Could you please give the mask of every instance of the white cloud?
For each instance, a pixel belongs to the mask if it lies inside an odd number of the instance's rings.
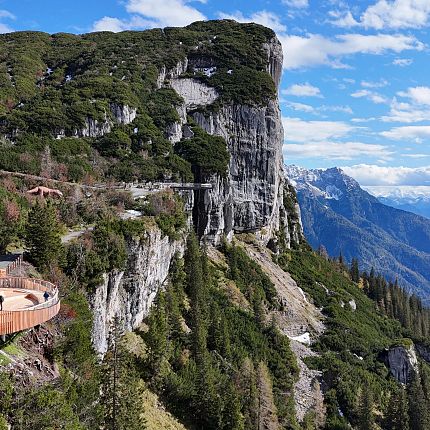
[[[16,19],[15,15],[14,15],[10,12],[6,10],[0,10],[0,18],[5,18],[14,20]]]
[[[405,67],[410,66],[413,62],[413,60],[412,59],[402,58],[398,58],[394,60],[393,60],[392,64],[401,67]]]
[[[285,106],[296,111],[300,111],[308,113],[315,113],[315,111],[316,111],[314,107],[306,104],[298,103],[287,101],[283,103],[285,103]]]
[[[147,19],[157,22],[160,27],[173,26],[184,26],[196,21],[206,20],[206,18],[200,11],[188,5],[186,0],[127,0],[126,9],[129,13],[135,13],[145,17]]]
[[[351,160],[355,158],[372,156],[385,160],[391,158],[392,152],[384,145],[361,143],[363,142],[344,142],[320,141],[318,142],[309,142],[301,144],[284,144],[283,148],[286,158],[290,157],[307,158],[318,158],[342,160]]]
[[[301,97],[318,97],[322,98],[323,97],[321,93],[319,88],[311,85],[312,84],[306,83],[304,84],[295,84],[286,89],[282,90],[282,94],[287,95],[291,95]]]
[[[382,88],[388,85],[389,83],[387,80],[383,79],[381,79],[381,80],[377,82],[367,81],[361,81],[361,86],[365,88]]]
[[[325,112],[329,111],[334,112],[339,112],[349,114],[353,114],[353,110],[348,106],[328,105],[324,105],[320,107],[319,110]]]
[[[384,0],[378,0],[375,4],[368,7],[362,14],[359,19],[355,19],[350,11],[348,10],[342,12],[332,11],[331,14],[335,19],[330,23],[342,27],[348,27],[359,26],[378,30],[389,29],[414,28],[421,28],[428,25],[430,13],[430,2],[427,0],[396,0],[392,1]]]
[[[348,114],[353,114],[352,110],[349,106],[327,105],[323,105],[318,107],[314,107],[310,105],[288,101],[283,101],[286,107],[294,110],[318,115],[323,112],[338,112]]]
[[[290,7],[297,8],[306,8],[310,5],[309,4],[308,0],[283,0],[282,3]]]
[[[371,117],[369,118],[353,118],[352,117],[351,122],[358,123],[365,123],[375,121],[376,119],[375,117]]]
[[[98,32],[99,31],[104,31],[119,32],[130,28],[126,21],[121,20],[117,18],[105,16],[93,24],[92,31]]]
[[[285,135],[285,143],[283,147],[286,158],[292,157],[301,158],[317,158],[344,160],[350,160],[355,158],[372,156],[385,161],[391,157],[392,151],[386,146],[378,144],[371,144],[354,141],[338,141],[345,137],[358,128],[344,122],[326,121],[306,121],[296,118],[291,118],[287,117],[283,119]]]
[[[400,97],[408,98],[409,102],[399,101],[395,97],[391,102],[389,113],[381,118],[382,121],[387,122],[415,123],[430,120],[430,87],[413,87],[397,93]]]
[[[371,101],[376,104],[381,104],[388,103],[388,99],[381,95],[375,92],[368,90],[361,89],[351,94],[352,97],[357,98],[365,98]]]
[[[284,24],[282,24],[279,17],[274,13],[263,10],[256,12],[249,16],[244,16],[242,12],[238,11],[232,14],[228,14],[221,12],[218,14],[219,18],[224,19],[232,19],[238,22],[246,23],[250,22],[254,22],[256,23],[272,29],[274,31],[280,33],[286,32],[287,28]]]
[[[193,22],[207,19],[201,12],[187,4],[188,0],[128,0],[126,4],[126,9],[131,15],[129,19],[120,19],[106,16],[97,21],[93,25],[93,31],[110,31],[117,32],[127,30],[161,27],[172,26],[185,26]]]
[[[302,36],[282,34],[278,36],[282,42],[285,54],[284,57],[284,68],[289,69],[296,69],[326,65],[335,68],[347,68],[348,66],[339,61],[342,57],[354,54],[365,54],[380,55],[389,52],[394,52],[398,53],[407,50],[424,50],[424,45],[413,36],[409,35],[395,34],[377,34],[373,35],[351,34],[338,35],[333,38],[327,38],[321,35],[315,34],[310,34],[306,36]]]
[[[330,11],[329,14],[334,19],[329,21],[331,23],[337,26],[341,27],[345,27],[347,28],[355,26],[359,24],[354,18],[351,12],[349,10],[345,12],[335,11]]]
[[[413,153],[409,153],[405,154],[405,153],[400,155],[403,157],[404,157],[416,159],[421,159],[430,157],[430,154]]]
[[[285,117],[282,119],[285,133],[285,141],[294,142],[316,142],[344,137],[356,128],[344,122],[328,121],[305,121],[298,118]]]
[[[418,105],[423,105],[430,106],[430,87],[420,86],[416,87],[411,87],[405,92],[399,92],[398,94],[399,96],[411,99],[411,101]]]
[[[15,20],[16,18],[12,13],[6,10],[1,10],[0,8],[0,19],[4,19]],[[0,22],[0,34],[13,32],[15,30],[8,25],[2,22]]]
[[[355,179],[363,186],[385,185],[430,185],[430,166],[419,167],[415,168],[398,166],[400,167],[388,167],[364,164],[360,164],[347,167],[342,167],[346,174],[353,177]]]
[[[1,23],[0,24],[0,34],[13,32],[14,30],[12,28],[5,24]]]
[[[383,136],[395,140],[411,140],[417,143],[421,143],[425,139],[430,139],[430,126],[403,126],[401,127],[395,127],[387,131],[384,131],[380,133]]]

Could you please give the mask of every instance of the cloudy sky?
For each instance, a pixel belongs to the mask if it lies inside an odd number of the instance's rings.
[[[314,168],[319,167],[341,166],[364,185],[430,185],[430,37],[430,0],[194,0],[73,0],[0,0],[0,32],[31,29],[52,32],[71,32],[78,33],[102,30],[118,31],[130,29],[138,30],[155,27],[186,25],[196,20],[230,18],[245,22],[252,21],[268,26],[275,30],[284,47],[284,74],[280,95],[285,131],[285,162]]]

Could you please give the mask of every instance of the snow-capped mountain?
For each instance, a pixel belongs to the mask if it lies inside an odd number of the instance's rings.
[[[363,188],[376,197],[383,203],[396,208],[408,211],[430,218],[430,186],[367,186]]]
[[[369,270],[373,267],[379,272],[390,279],[398,278],[400,283],[430,301],[430,220],[421,216],[383,204],[378,198],[361,188],[359,183],[338,168],[308,170],[295,166],[286,166],[286,176],[296,188],[301,211],[305,237],[314,248],[324,245],[331,256],[338,256],[341,252],[348,262],[355,256],[359,259],[364,270]]]

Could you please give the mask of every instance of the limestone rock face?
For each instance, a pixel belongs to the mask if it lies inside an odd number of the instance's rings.
[[[209,134],[224,137],[230,156],[228,171],[225,177],[212,176],[200,179],[213,184],[213,189],[205,192],[198,192],[195,199],[194,222],[200,235],[214,244],[218,244],[223,236],[231,238],[235,232],[254,232],[265,244],[277,237],[279,230],[285,233],[287,247],[293,241],[299,242],[302,231],[301,224],[293,222],[283,204],[283,197],[285,181],[283,170],[283,129],[278,101],[276,97],[261,105],[251,105],[232,102],[222,103],[218,110],[203,109],[218,100],[220,96],[216,90],[193,78],[181,78],[181,73],[205,70],[209,73],[216,73],[216,64],[209,64],[206,58],[193,57],[192,61],[184,60],[171,70],[161,69],[158,80],[158,85],[172,87],[184,101],[178,112],[181,121],[169,126],[165,136],[174,143],[187,137],[184,133],[188,115],[192,117],[193,121]],[[267,70],[278,87],[281,78],[283,57],[281,44],[274,38],[262,46],[267,55]],[[300,219],[299,209],[297,204],[291,217]]]
[[[420,357],[428,363],[430,363],[430,347],[427,346],[423,344],[416,344],[416,350]]]
[[[177,78],[171,80],[170,85],[184,100],[185,106],[188,109],[192,109],[201,106],[210,105],[218,99],[219,95],[215,89],[204,84],[195,79],[189,78]]]
[[[192,115],[195,122],[209,134],[222,136],[226,140],[230,156],[230,160],[227,179],[223,182],[223,187],[218,187],[208,193],[206,200],[216,201],[224,207],[223,212],[229,215],[231,219],[219,217],[219,207],[215,212],[211,211],[207,214],[208,218],[205,233],[217,243],[223,234],[228,235],[232,232],[258,232],[267,242],[280,227],[280,210],[282,206],[283,194],[283,169],[282,148],[283,132],[277,100],[269,101],[266,106],[256,107],[245,105],[232,104],[222,107],[219,112],[204,114],[198,111]],[[212,203],[213,208],[219,206]],[[217,217],[220,222],[214,222]]]
[[[389,368],[391,373],[397,381],[404,384],[408,383],[416,372],[418,372],[418,362],[414,346],[409,347],[401,346],[396,346],[389,349],[387,356],[387,360]]]
[[[131,123],[132,122],[133,122],[137,115],[137,109],[129,106],[127,105],[119,105],[114,103],[110,105],[110,108],[113,116],[118,123],[126,125]]]
[[[112,272],[105,275],[103,284],[98,287],[91,301],[94,316],[93,327],[93,344],[98,353],[103,354],[107,351],[110,328],[114,317],[118,316],[122,328],[128,331],[136,329],[147,315],[152,304],[158,292],[162,289],[168,275],[170,264],[176,253],[183,254],[185,241],[170,241],[167,235],[163,237],[161,231],[155,227],[147,232],[144,238],[131,240],[127,245],[128,260],[126,270],[119,272]]]
[[[85,120],[85,126],[81,129],[75,131],[74,135],[81,138],[84,137],[96,138],[101,137],[110,132],[112,128],[113,124],[111,120],[105,115],[104,121],[100,121],[89,117]]]
[[[89,117],[85,118],[85,123],[83,127],[79,129],[75,129],[72,133],[72,137],[87,138],[97,138],[102,137],[106,134],[110,133],[115,123],[127,125],[134,121],[137,115],[137,109],[129,106],[112,103],[110,106],[110,115],[106,111],[104,114],[104,118],[100,120]],[[57,130],[56,135],[57,139],[68,137],[68,135],[64,129]]]
[[[196,190],[193,195],[187,197],[187,208],[192,214],[193,226],[204,240],[217,245],[223,237],[231,239],[235,232],[253,232],[265,244],[276,241],[279,232],[284,233],[286,246],[299,241],[302,234],[298,204],[285,205],[284,190],[287,185],[283,169],[283,129],[277,97],[266,101],[262,106],[222,101],[217,91],[189,75],[193,70],[210,67],[211,73],[216,73],[216,64],[210,64],[194,56],[192,60],[185,59],[177,64],[173,69],[161,68],[157,81],[157,88],[171,87],[183,98],[183,103],[177,108],[179,121],[165,129],[165,135],[173,144],[193,136],[192,128],[187,124],[189,115],[207,133],[224,137],[230,157],[228,169],[224,176],[216,174],[201,179],[212,184],[212,190]],[[93,340],[97,351],[102,354],[106,351],[111,321],[117,314],[124,329],[132,330],[138,327],[148,312],[158,291],[162,288],[168,275],[169,267],[175,253],[183,253],[185,240],[174,242],[163,236],[156,227],[142,239],[128,243],[128,267],[122,272],[114,272],[106,275],[104,282],[96,291],[91,301],[93,308],[96,309],[93,331]],[[277,38],[262,46],[267,54],[267,69],[278,86],[282,69],[282,50]],[[124,124],[133,120],[136,112],[125,106],[110,106],[115,120]],[[97,128],[100,124],[88,125],[87,135],[99,133]],[[204,109],[216,101],[220,104],[218,109]],[[181,77],[187,71],[187,77]]]

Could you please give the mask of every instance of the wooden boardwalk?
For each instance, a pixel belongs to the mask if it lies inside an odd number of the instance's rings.
[[[0,280],[0,294],[6,299],[3,303],[3,311],[0,311],[0,336],[11,334],[34,327],[51,319],[58,314],[60,307],[60,302],[57,287],[51,283],[43,280],[33,279],[21,277],[2,277]],[[45,302],[43,294],[48,291],[49,297]]]

